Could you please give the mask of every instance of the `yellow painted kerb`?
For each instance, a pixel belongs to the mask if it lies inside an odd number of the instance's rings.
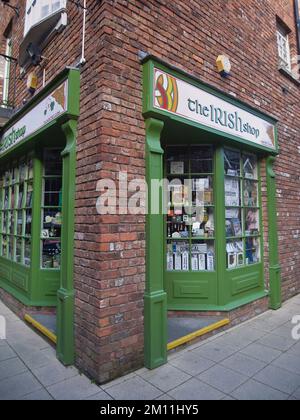
[[[57,338],[55,334],[54,334],[44,326],[32,318],[30,315],[26,314],[25,313],[24,319],[30,324],[44,335],[51,341],[55,344],[57,344]]]
[[[225,319],[210,325],[209,326],[197,331],[179,339],[174,341],[174,342],[169,343],[167,347],[168,351],[172,350],[180,346],[188,343],[204,335],[230,324],[230,320],[229,319]]]

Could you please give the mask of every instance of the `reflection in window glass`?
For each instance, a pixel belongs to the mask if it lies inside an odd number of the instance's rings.
[[[226,149],[224,152],[224,159],[225,175],[238,177],[241,175],[241,171],[240,152],[230,150]]]

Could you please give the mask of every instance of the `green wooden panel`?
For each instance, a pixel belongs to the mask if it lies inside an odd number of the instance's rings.
[[[231,292],[232,296],[236,296],[241,294],[242,293],[248,292],[253,290],[259,288],[261,284],[261,270],[257,270],[247,274],[244,273],[239,275],[238,276],[236,272],[235,275],[231,280]],[[243,271],[245,271],[244,268]]]

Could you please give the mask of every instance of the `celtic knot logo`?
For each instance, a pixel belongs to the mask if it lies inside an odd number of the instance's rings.
[[[156,104],[161,108],[167,111],[176,113],[178,106],[178,88],[176,79],[170,75],[160,74],[156,80],[155,93]]]

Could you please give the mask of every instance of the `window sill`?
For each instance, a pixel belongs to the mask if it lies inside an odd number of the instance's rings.
[[[279,66],[279,72],[286,77],[295,84],[299,87],[300,85],[300,79],[295,78],[291,72],[287,70],[283,67]]]
[[[50,16],[31,28],[25,36],[23,40],[20,45],[19,52],[19,64],[21,67],[25,67],[30,63],[28,55],[26,51],[30,43],[37,45],[42,51],[50,41],[55,34],[61,32],[67,25],[67,14],[65,9],[61,9],[56,13]]]

